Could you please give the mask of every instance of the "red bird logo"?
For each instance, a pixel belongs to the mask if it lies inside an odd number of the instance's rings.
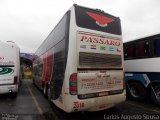
[[[88,12],[86,12],[87,14],[95,20],[96,20],[96,22],[99,26],[104,27],[106,27],[108,23],[112,23],[110,22],[115,21],[111,18],[109,18],[105,16],[99,15],[94,13]]]

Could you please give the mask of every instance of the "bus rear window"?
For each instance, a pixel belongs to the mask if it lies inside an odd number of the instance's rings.
[[[121,30],[120,19],[118,18],[105,13],[97,11],[98,10],[92,10],[90,9],[77,6],[75,6],[76,18],[76,22],[77,26],[84,28],[100,31],[109,33],[114,34],[121,35]]]

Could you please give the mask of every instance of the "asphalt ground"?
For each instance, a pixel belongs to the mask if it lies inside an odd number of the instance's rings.
[[[32,80],[22,80],[22,84],[20,87],[17,97],[14,97],[9,94],[0,95],[0,120],[110,120],[108,119],[116,120],[120,119],[131,120],[144,119],[149,120],[153,119],[158,120],[160,119],[160,106],[157,105],[151,102],[149,99],[144,102],[138,102],[130,100],[129,100],[110,109],[96,112],[88,112],[70,113],[66,113],[61,110],[55,106],[56,105],[50,103],[43,95],[41,91],[36,87],[33,85]]]

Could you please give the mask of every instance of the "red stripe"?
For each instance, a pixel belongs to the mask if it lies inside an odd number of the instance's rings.
[[[46,52],[43,56],[43,68],[42,79],[42,83],[40,84],[42,84],[44,80],[45,82],[46,77],[47,65],[47,57],[46,59],[47,54]]]
[[[52,74],[53,62],[53,50],[51,48],[51,50],[47,52],[47,65],[46,78],[46,82],[50,81],[51,79]]]

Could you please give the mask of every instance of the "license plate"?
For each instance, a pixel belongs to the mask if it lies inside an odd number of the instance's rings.
[[[103,92],[99,93],[99,96],[107,96],[108,94],[108,92]]]

